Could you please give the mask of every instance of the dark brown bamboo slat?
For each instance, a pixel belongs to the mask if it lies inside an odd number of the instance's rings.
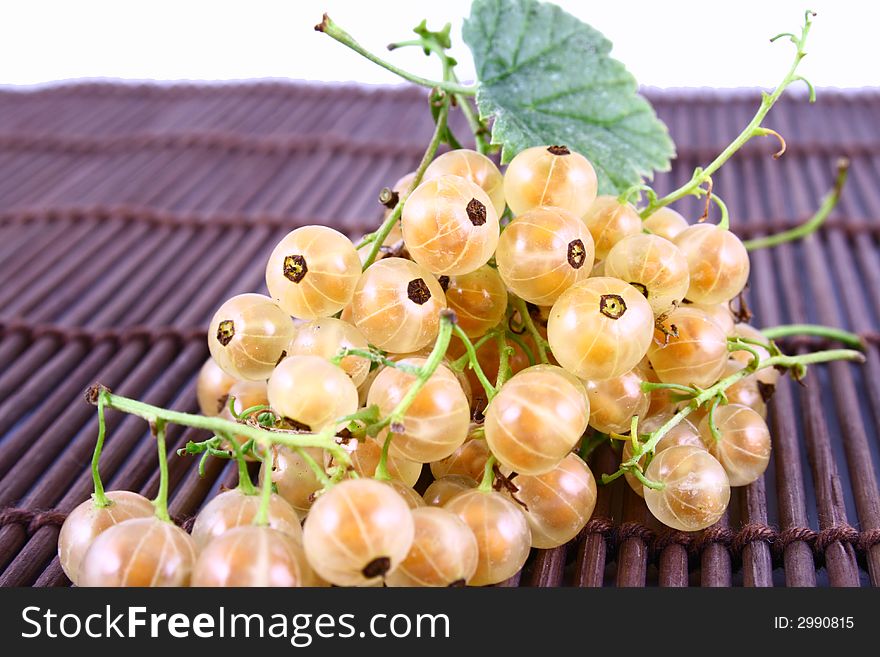
[[[96,431],[95,411],[82,400],[83,389],[97,380],[131,396],[189,411],[195,409],[194,377],[206,354],[204,330],[215,307],[234,293],[264,290],[263,263],[274,242],[294,227],[320,221],[356,237],[375,226],[380,215],[377,193],[416,165],[431,129],[425,93],[419,90],[268,82],[218,85],[70,84],[29,91],[0,91],[0,318],[0,585],[66,586],[55,552],[59,523],[91,490],[89,462]],[[595,515],[572,545],[534,552],[525,568],[504,586],[728,586],[880,585],[880,168],[880,91],[820,92],[819,104],[808,106],[803,96],[787,95],[772,112],[772,125],[785,135],[790,148],[780,161],[771,160],[772,140],[754,140],[715,176],[715,190],[730,206],[733,229],[745,239],[791,227],[810,216],[832,180],[837,157],[851,160],[850,180],[839,207],[820,233],[798,244],[753,253],[749,300],[759,325],[809,321],[845,327],[865,337],[866,364],[812,367],[805,390],[783,379],[769,408],[774,452],[766,479],[734,491],[728,515],[719,525],[693,535],[662,529],[623,480],[600,487]],[[759,98],[755,92],[647,92],[677,142],[679,157],[655,185],[662,194],[687,181],[693,169],[711,159],[749,119]],[[157,484],[155,446],[142,421],[110,412],[102,470],[108,485],[154,494]],[[217,487],[235,485],[237,470],[218,460],[209,461],[205,478],[198,478],[195,460],[169,455],[174,516],[192,517]],[[595,476],[615,470],[619,455],[603,447],[590,459]],[[169,448],[203,437],[199,432],[171,428]],[[784,340],[791,351],[829,347],[829,340]],[[686,198],[677,207],[693,220],[702,212],[701,202]],[[468,133],[461,114],[454,111],[450,124],[460,138]]]

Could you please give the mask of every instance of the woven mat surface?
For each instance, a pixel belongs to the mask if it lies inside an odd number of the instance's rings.
[[[96,434],[95,410],[82,399],[83,391],[96,380],[125,395],[187,411],[196,410],[194,375],[208,354],[204,334],[211,312],[232,294],[263,290],[264,260],[278,239],[295,226],[321,221],[355,236],[378,225],[377,192],[416,165],[432,129],[425,94],[416,89],[377,89],[273,83],[169,87],[109,84],[70,85],[30,92],[0,90],[0,420],[0,585],[68,585],[55,557],[57,530],[66,513],[90,494],[89,461]],[[880,581],[880,160],[880,91],[828,92],[812,107],[798,97],[782,99],[766,123],[788,139],[788,152],[778,161],[771,158],[776,142],[754,140],[715,177],[715,190],[728,202],[735,232],[747,238],[798,223],[813,213],[832,181],[838,156],[851,159],[850,180],[838,207],[822,232],[799,243],[753,254],[749,300],[759,325],[812,321],[862,333],[869,346],[864,367],[841,364],[812,368],[806,388],[784,381],[770,406],[774,453],[764,479],[734,491],[729,513],[718,525],[694,536],[662,530],[622,480],[601,489],[596,513],[578,540],[560,549],[534,552],[527,565],[508,585],[716,585],[879,585]],[[685,182],[696,165],[707,162],[747,123],[758,103],[758,93],[648,92],[679,148],[673,170],[656,181],[661,193]],[[154,494],[158,483],[154,447],[141,420],[112,413],[102,467],[107,485]],[[234,469],[214,460],[201,480],[193,459],[172,457],[172,514],[190,518],[212,492],[235,481]],[[616,457],[609,449],[593,457],[593,472],[614,470]],[[175,447],[204,435],[174,427],[168,438]],[[785,342],[791,351],[825,346],[819,340]],[[679,209],[695,218],[702,209],[685,203]],[[451,124],[464,136],[464,124],[456,112]]]

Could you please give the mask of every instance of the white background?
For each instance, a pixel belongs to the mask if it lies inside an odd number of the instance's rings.
[[[391,84],[399,80],[312,29],[325,11],[370,49],[381,52],[403,67],[434,78],[437,64],[416,51],[383,53],[387,42],[409,38],[411,28],[425,17],[434,30],[452,21],[462,79],[474,77],[471,59],[459,36],[462,18],[469,13],[470,0],[210,0],[56,0],[0,0],[0,84],[32,84],[64,79],[90,77],[173,80],[178,79],[219,80],[275,77]],[[818,12],[802,71],[815,85],[844,87],[875,86],[880,80],[875,34],[880,24],[880,3],[866,0],[739,0],[734,2],[597,0],[557,0],[558,4],[600,30],[615,43],[613,52],[644,85],[663,87],[701,87],[773,86],[787,68],[792,53],[790,44],[779,42],[771,46],[767,39],[780,31],[797,31],[807,2]]]

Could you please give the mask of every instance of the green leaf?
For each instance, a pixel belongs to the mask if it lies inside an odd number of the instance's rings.
[[[463,36],[474,57],[479,83],[476,99],[482,118],[494,117],[492,143],[502,145],[502,162],[509,162],[520,150],[537,145],[563,144],[587,157],[595,167],[599,178],[600,193],[617,194],[651,176],[655,170],[668,171],[675,150],[665,125],[657,118],[649,102],[638,94],[636,81],[623,65],[609,56],[612,44],[602,34],[554,5],[533,0],[474,0],[470,17],[464,23]]]

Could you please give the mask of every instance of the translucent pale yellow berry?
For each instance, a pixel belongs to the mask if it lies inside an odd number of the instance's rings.
[[[697,531],[715,524],[726,511],[730,496],[730,487],[727,475],[720,463],[703,448],[691,446],[677,446],[669,448],[654,456],[645,473],[648,480],[663,484],[662,490],[644,487],[644,497],[650,512],[663,524],[681,531]]]
[[[507,381],[489,405],[485,413],[485,434],[488,447],[501,464],[516,472],[526,474],[542,474],[554,468],[572,449],[585,431],[590,411],[589,403],[582,383],[575,377],[561,368],[549,365],[537,365],[524,370]]]
[[[589,278],[567,290],[553,306],[548,323],[548,339],[554,356],[563,367],[580,378],[597,381],[622,375],[635,367],[646,354],[653,334],[654,314],[650,305],[641,293],[626,282],[610,277]]]
[[[598,182],[595,170],[587,159],[564,146],[538,146],[523,150],[512,159],[504,175],[504,192],[507,203],[514,215],[519,215],[541,206],[552,206],[564,209],[581,218],[596,198]]]
[[[642,230],[642,222],[638,213],[631,204],[621,204],[615,196],[598,196],[583,218],[593,238],[595,246],[595,257],[600,260],[604,260],[610,251],[619,241],[628,236],[639,234]]]
[[[424,182],[446,175],[452,175],[462,177],[479,186],[489,197],[498,217],[503,214],[505,207],[505,201],[502,175],[495,164],[487,157],[475,151],[467,149],[456,149],[445,153],[437,157],[426,169],[423,178]]]
[[[432,274],[414,262],[400,258],[385,258],[375,263],[365,271],[356,289],[352,305],[352,321],[368,341],[381,349],[396,353],[414,352],[433,342],[439,331],[440,313],[446,306],[445,296],[441,286]]]
[[[443,176],[421,183],[405,202],[401,217],[402,232],[407,249],[413,260],[434,274],[443,275],[467,274],[484,265],[492,256],[498,243],[499,233],[498,215],[488,196],[480,187],[466,179],[456,176]]]
[[[572,285],[589,277],[593,265],[594,249],[592,237],[580,219],[566,210],[541,207],[516,217],[502,232],[495,256],[498,272],[509,290],[526,301],[539,305],[551,305]]]
[[[591,516],[595,507],[597,496],[596,482],[588,466],[576,455],[571,453],[550,471],[541,475],[518,475],[511,480],[519,489],[515,497],[526,505],[524,509],[531,532],[531,543],[533,547],[548,549],[562,545],[573,539],[583,528]]]
[[[273,300],[262,295],[249,293],[236,296],[225,302],[214,315],[208,330],[208,343],[212,358],[221,369],[234,378],[244,380],[266,380],[280,359],[284,356],[294,332],[293,320]]]
[[[266,270],[266,283],[270,294],[289,315],[304,319],[313,319],[329,316],[339,311],[350,302],[357,282],[361,274],[361,260],[351,241],[343,234],[326,226],[310,225],[295,229],[280,241],[269,257]]]

